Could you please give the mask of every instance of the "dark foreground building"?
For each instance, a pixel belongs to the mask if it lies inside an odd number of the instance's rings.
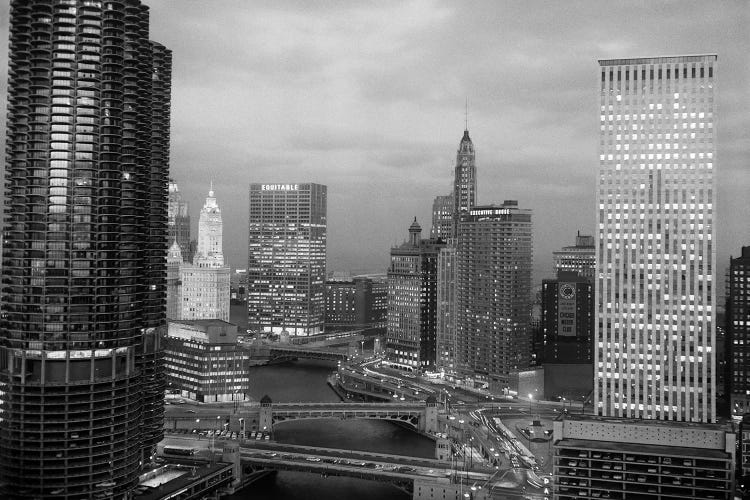
[[[729,377],[730,411],[733,416],[740,416],[750,412],[750,245],[742,248],[741,256],[731,259],[728,282],[729,293],[727,300],[727,345],[729,349]]]
[[[165,329],[165,275],[171,51],[148,40],[149,10],[137,0],[15,0],[11,2],[10,41],[0,339],[0,498],[127,498],[138,481],[139,472],[163,436],[163,383],[160,339]]]
[[[594,305],[594,290],[591,282],[574,271],[560,271],[556,280],[543,280],[542,288],[541,327],[543,343],[542,362],[545,368],[545,397],[549,399],[563,398],[580,400],[593,390],[593,369]]]

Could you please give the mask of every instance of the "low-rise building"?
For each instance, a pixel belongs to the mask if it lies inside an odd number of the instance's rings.
[[[249,354],[237,345],[237,326],[221,320],[194,320],[192,321],[170,321],[164,344],[166,378],[170,389],[179,391],[183,397],[203,402],[230,401],[244,401],[249,390],[249,377],[248,372]]]
[[[680,500],[733,499],[736,434],[726,425],[592,416],[588,415],[572,415],[554,423],[554,449],[553,464],[555,500],[570,500],[583,498],[628,499],[645,499],[652,498]]]

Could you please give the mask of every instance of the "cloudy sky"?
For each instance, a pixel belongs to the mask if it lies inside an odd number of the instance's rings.
[[[601,58],[713,53],[719,54],[717,131],[719,272],[723,273],[729,253],[737,255],[742,244],[750,244],[750,104],[750,1],[488,1],[464,2],[432,0],[360,2],[348,1],[255,2],[244,0],[151,0],[151,37],[174,50],[170,171],[191,204],[195,234],[198,213],[212,179],[224,215],[226,260],[234,267],[246,266],[248,183],[318,182],[328,185],[328,270],[381,271],[387,267],[389,246],[404,239],[414,215],[429,233],[432,198],[450,192],[456,150],[464,128],[464,100],[469,100],[469,129],[476,148],[479,202],[485,204],[511,199],[534,211],[535,281],[550,275],[552,250],[573,242],[575,231],[594,232],[594,202],[598,160],[598,63]],[[8,2],[2,2],[0,34],[7,33]],[[0,67],[5,74],[7,45],[0,46]]]

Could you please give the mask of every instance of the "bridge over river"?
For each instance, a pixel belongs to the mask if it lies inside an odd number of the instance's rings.
[[[484,467],[475,467],[471,470],[458,470],[455,463],[424,458],[351,450],[304,446],[252,440],[231,441],[222,439],[212,440],[190,436],[168,436],[161,445],[195,449],[195,455],[207,457],[214,453],[232,448],[236,450],[244,485],[266,476],[268,472],[284,470],[314,473],[324,476],[346,476],[389,483],[411,494],[417,484],[429,484],[431,488],[440,487],[451,491],[457,488],[468,488],[470,484],[483,484],[491,491],[491,480],[498,475],[495,469]]]
[[[189,408],[181,412],[179,408],[173,408],[165,418],[165,428],[170,429],[200,429],[213,430],[223,428],[241,433],[254,429],[271,431],[275,426],[287,421],[306,419],[370,419],[394,421],[411,427],[418,431],[430,434],[439,433],[437,404],[433,397],[424,403],[386,403],[273,403],[267,395],[256,405],[246,405],[224,419],[200,418],[209,413],[216,415],[216,411],[208,409],[198,412]]]

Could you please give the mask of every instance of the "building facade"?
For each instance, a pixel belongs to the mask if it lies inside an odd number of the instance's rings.
[[[580,400],[584,396],[588,396],[593,389],[593,349],[595,307],[593,283],[575,271],[561,271],[555,280],[542,280],[541,332],[543,339],[542,364],[544,365],[545,395],[546,399],[555,399],[563,397]]]
[[[728,284],[729,293],[727,298],[726,319],[727,345],[729,349],[729,375],[728,380],[730,404],[730,413],[734,416],[740,416],[750,412],[750,246],[742,247],[741,256],[730,259],[730,264]]]
[[[738,448],[739,453],[737,459],[737,473],[740,477],[744,478],[745,488],[749,487],[748,481],[750,478],[750,413],[743,415],[740,425],[740,445]]]
[[[170,246],[175,242],[177,243],[185,262],[192,262],[192,254],[190,246],[190,224],[189,205],[187,201],[183,199],[182,194],[179,190],[177,183],[173,179],[169,179],[168,186],[168,243]]]
[[[142,465],[155,451],[156,443],[163,438],[163,362],[160,341],[166,329],[165,293],[171,51],[148,40],[148,8],[138,1],[59,1],[11,1],[3,256],[0,327],[0,493],[3,498],[129,498]]]
[[[477,188],[475,154],[474,146],[469,136],[468,129],[465,129],[464,134],[460,142],[454,171],[453,208],[453,236],[455,237],[458,233],[458,225],[462,214],[466,213],[477,204]]]
[[[166,377],[170,389],[180,391],[181,396],[204,403],[213,402],[242,401],[246,399],[250,386],[248,370],[249,364],[249,353],[237,344],[237,326],[221,320],[210,320],[180,321],[170,321],[167,335],[164,340],[165,364]]]
[[[456,355],[457,345],[455,321],[456,316],[455,283],[456,249],[454,244],[449,244],[439,250],[438,259],[437,318],[436,333],[437,369],[448,376],[454,375],[456,371]]]
[[[553,423],[554,448],[553,465],[553,500],[570,500],[584,498],[605,498],[615,500],[657,498],[667,500],[698,500],[715,499],[730,500],[734,498],[734,471],[736,435],[725,425],[679,422],[647,421],[639,419],[610,418],[585,415],[570,415]]]
[[[453,194],[438,196],[434,199],[432,210],[432,224],[430,236],[433,239],[441,239],[445,241],[453,237],[454,232],[453,221],[454,199]]]
[[[510,389],[517,371],[528,368],[530,359],[531,279],[532,253],[532,230],[531,211],[519,208],[517,201],[508,200],[499,206],[492,205],[475,207],[461,217],[457,241],[455,291],[456,365],[462,370],[495,389]]]
[[[325,318],[325,291],[327,224],[327,186],[312,183],[298,184],[252,184],[250,186],[248,258],[248,286],[247,299],[249,328],[257,332],[279,334],[285,331],[293,336],[307,336],[323,333]]]
[[[716,55],[600,60],[600,159],[596,242],[597,252],[597,306],[594,401],[599,415],[710,422],[715,420],[715,270],[714,219],[715,190],[714,175],[714,139]]]
[[[412,371],[435,370],[437,355],[437,263],[439,251],[446,245],[441,240],[421,239],[421,228],[415,218],[409,229],[409,240],[400,246],[391,249],[391,262],[388,272],[388,305],[386,343],[386,356],[388,363],[397,368]]]
[[[247,269],[235,269],[230,276],[230,301],[233,303],[243,303],[246,301],[247,279]]]
[[[584,277],[594,282],[596,271],[596,251],[593,236],[582,235],[578,231],[574,246],[567,246],[558,251],[553,252],[553,257],[556,274],[560,272],[575,272]]]
[[[179,316],[172,319],[185,320],[218,319],[228,322],[230,313],[230,268],[224,264],[223,249],[223,224],[220,210],[212,187],[200,212],[197,247],[192,264],[186,263],[180,264],[179,295]]]
[[[181,319],[182,297],[182,286],[180,270],[183,265],[182,255],[180,247],[175,240],[169,250],[167,257],[167,276],[166,280],[167,286],[167,319]]]
[[[593,360],[592,348],[594,332],[594,292],[592,283],[575,272],[561,272],[555,280],[543,280],[542,289],[542,327],[545,341],[544,356],[544,363],[578,363],[591,364]]]
[[[326,314],[325,326],[327,331],[338,329],[350,330],[355,329],[385,328],[387,316],[387,280],[385,276],[356,276],[349,279],[335,279],[327,280],[325,284]]]

